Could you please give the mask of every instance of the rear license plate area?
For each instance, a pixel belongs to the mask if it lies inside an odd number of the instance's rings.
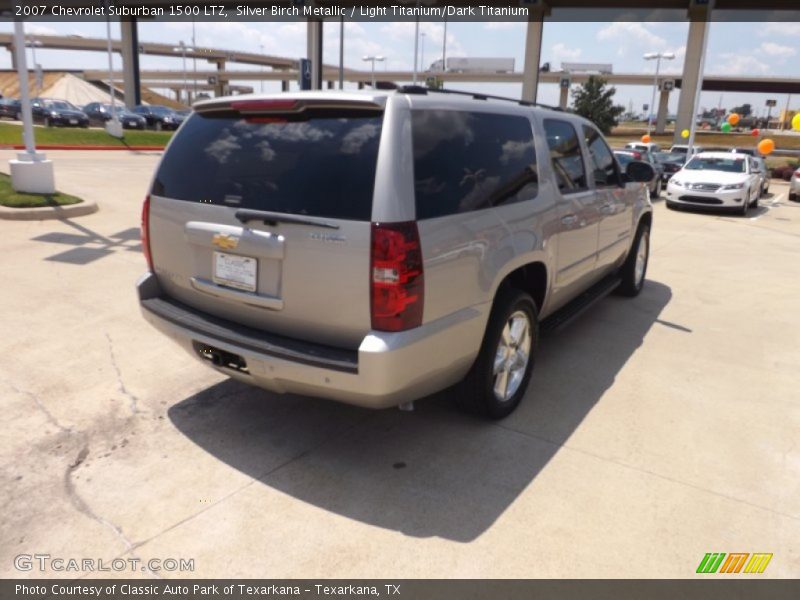
[[[225,253],[215,251],[213,255],[212,274],[212,281],[218,285],[254,293],[257,288],[257,278],[258,262],[256,258]]]
[[[194,341],[193,346],[195,350],[201,358],[210,362],[217,367],[228,369],[242,373],[249,374],[246,361],[243,357],[209,345]]]

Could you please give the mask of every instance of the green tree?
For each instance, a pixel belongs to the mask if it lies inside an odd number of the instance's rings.
[[[605,134],[609,134],[612,128],[618,124],[618,118],[625,110],[623,106],[615,106],[612,99],[617,90],[613,87],[608,87],[605,79],[594,75],[589,77],[586,83],[572,90],[574,112],[590,120]]]

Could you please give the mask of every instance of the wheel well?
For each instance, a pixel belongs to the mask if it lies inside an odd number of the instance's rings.
[[[637,226],[637,231],[644,224],[645,224],[651,227],[652,225],[652,213],[648,211],[644,213],[641,217]]]
[[[545,265],[540,262],[534,262],[523,266],[510,273],[504,280],[504,283],[531,295],[538,310],[541,310],[544,302],[547,288],[547,271]]]

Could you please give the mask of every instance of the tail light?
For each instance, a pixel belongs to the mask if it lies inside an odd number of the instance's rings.
[[[632,154],[635,160],[640,160],[642,156],[641,153],[637,152],[633,152]]]
[[[424,277],[421,247],[416,222],[405,222],[401,223],[372,223],[371,259],[371,329],[385,331],[402,331],[419,326],[422,322],[424,298]]]
[[[148,195],[145,199],[142,207],[141,228],[141,240],[143,252],[150,272],[154,272],[152,257],[150,250],[149,218],[150,206],[150,196]]]

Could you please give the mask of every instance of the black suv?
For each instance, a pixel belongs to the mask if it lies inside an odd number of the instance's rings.
[[[133,112],[145,118],[147,123],[147,127],[158,131],[165,130],[176,130],[183,121],[183,117],[179,115],[172,109],[168,107],[159,105],[139,105],[133,108]]]
[[[2,98],[0,101],[0,118],[7,118],[20,120],[20,104],[19,100],[12,98]]]

